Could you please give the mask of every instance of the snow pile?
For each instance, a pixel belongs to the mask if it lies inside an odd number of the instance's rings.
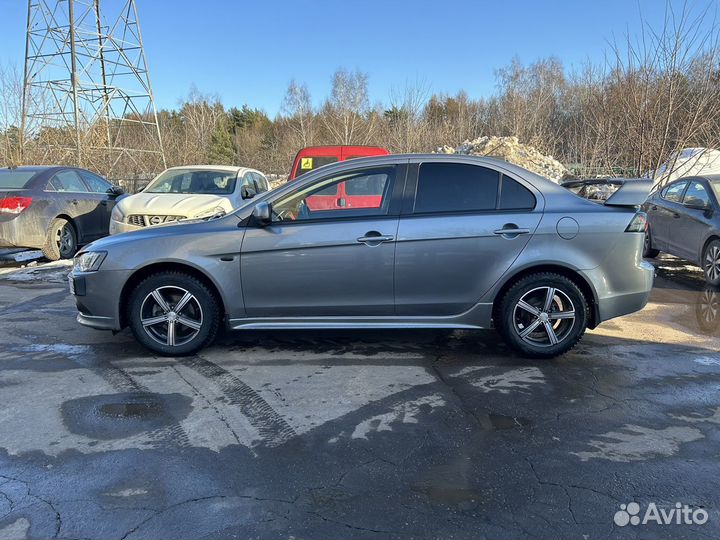
[[[666,183],[681,177],[712,174],[720,174],[720,150],[704,148],[686,148],[674,154],[651,175],[656,184],[661,182]]]
[[[539,175],[557,182],[570,172],[562,164],[551,156],[546,156],[533,147],[520,143],[517,137],[482,136],[471,141],[466,141],[454,148],[446,145],[438,149],[438,152],[448,154],[458,154],[496,157],[529,170]]]
[[[73,263],[73,260],[59,260],[57,261],[39,264],[35,261],[19,268],[15,267],[4,268],[0,268],[0,279],[16,282],[32,282],[39,281],[55,283],[63,283],[67,281],[67,276]]]

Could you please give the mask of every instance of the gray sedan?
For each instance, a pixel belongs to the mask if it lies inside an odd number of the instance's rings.
[[[72,258],[81,246],[108,234],[111,213],[117,197],[122,194],[122,190],[113,186],[101,177],[87,170],[67,167],[24,166],[0,169],[0,247],[16,247],[41,249],[46,257],[51,260]]]
[[[102,239],[86,247],[76,259],[70,278],[82,325],[117,331],[129,325],[138,341],[161,355],[189,355],[212,342],[221,325],[234,329],[345,328],[497,328],[513,348],[525,355],[548,358],[564,353],[578,343],[586,328],[642,308],[647,303],[653,280],[653,267],[641,259],[646,215],[637,211],[650,189],[650,182],[627,182],[602,205],[581,198],[546,179],[497,159],[462,156],[427,155],[396,155],[352,160],[323,167],[275,190],[256,197],[235,212],[222,218],[180,223]],[[354,197],[325,209],[320,202],[339,185]]]

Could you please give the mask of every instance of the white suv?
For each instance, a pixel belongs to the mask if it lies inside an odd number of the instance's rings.
[[[243,205],[256,194],[269,190],[269,183],[264,175],[257,170],[241,167],[201,165],[169,168],[159,175],[141,192],[119,200],[112,212],[109,230],[110,234],[115,234],[187,219],[200,218],[229,213]]]

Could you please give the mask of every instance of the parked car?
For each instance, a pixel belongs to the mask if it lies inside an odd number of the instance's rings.
[[[304,148],[298,152],[293,163],[289,180],[293,180],[324,165],[361,157],[388,155],[389,151],[381,147],[365,146],[319,146]],[[354,208],[371,207],[377,203],[377,196],[373,194],[376,188],[372,184],[374,179],[369,179],[364,183],[354,183],[348,186],[343,182],[334,185],[306,199],[307,207],[313,210],[326,210],[340,208]]]
[[[645,239],[644,256],[654,258],[661,252],[669,253],[687,260],[701,267],[708,284],[716,286],[720,286],[720,175],[709,175],[682,178],[674,181],[651,194],[644,206],[648,216],[648,229]]]
[[[269,183],[264,175],[256,170],[244,167],[218,166],[203,166],[176,167],[167,169],[153,180],[139,193],[126,197],[115,206],[111,217],[110,234],[122,233],[141,229],[145,227],[172,223],[182,220],[229,213],[241,206],[255,195],[269,190]]]
[[[122,190],[112,185],[103,178],[87,170],[69,167],[33,166],[24,166],[0,169],[0,248],[15,247],[41,249],[46,258],[53,260],[72,258],[80,246],[107,235],[111,212]]]
[[[161,355],[190,354],[211,343],[222,323],[232,329],[336,328],[497,328],[515,350],[534,357],[553,357],[573,348],[588,326],[641,309],[648,300],[655,271],[642,257],[646,214],[636,211],[650,190],[650,181],[625,184],[602,205],[585,200],[543,177],[500,160],[470,156],[428,154],[372,157],[330,165],[258,197],[233,213],[217,219],[188,222],[100,240],[84,249],[77,259],[70,277],[82,325],[115,331],[129,325],[138,341]],[[377,201],[373,207],[312,210],[305,200],[339,183],[366,185],[371,177]]]
[[[593,179],[567,180],[561,183],[564,188],[568,189],[577,195],[584,198],[600,202],[604,202],[608,198],[623,184],[628,180],[617,178],[595,178]]]

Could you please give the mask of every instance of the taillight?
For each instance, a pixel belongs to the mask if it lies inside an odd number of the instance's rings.
[[[9,197],[0,199],[0,213],[13,214],[19,214],[26,210],[32,204],[32,198],[28,197]]]
[[[644,212],[637,212],[625,230],[625,232],[629,232],[642,233],[646,232],[647,228],[647,214]]]

